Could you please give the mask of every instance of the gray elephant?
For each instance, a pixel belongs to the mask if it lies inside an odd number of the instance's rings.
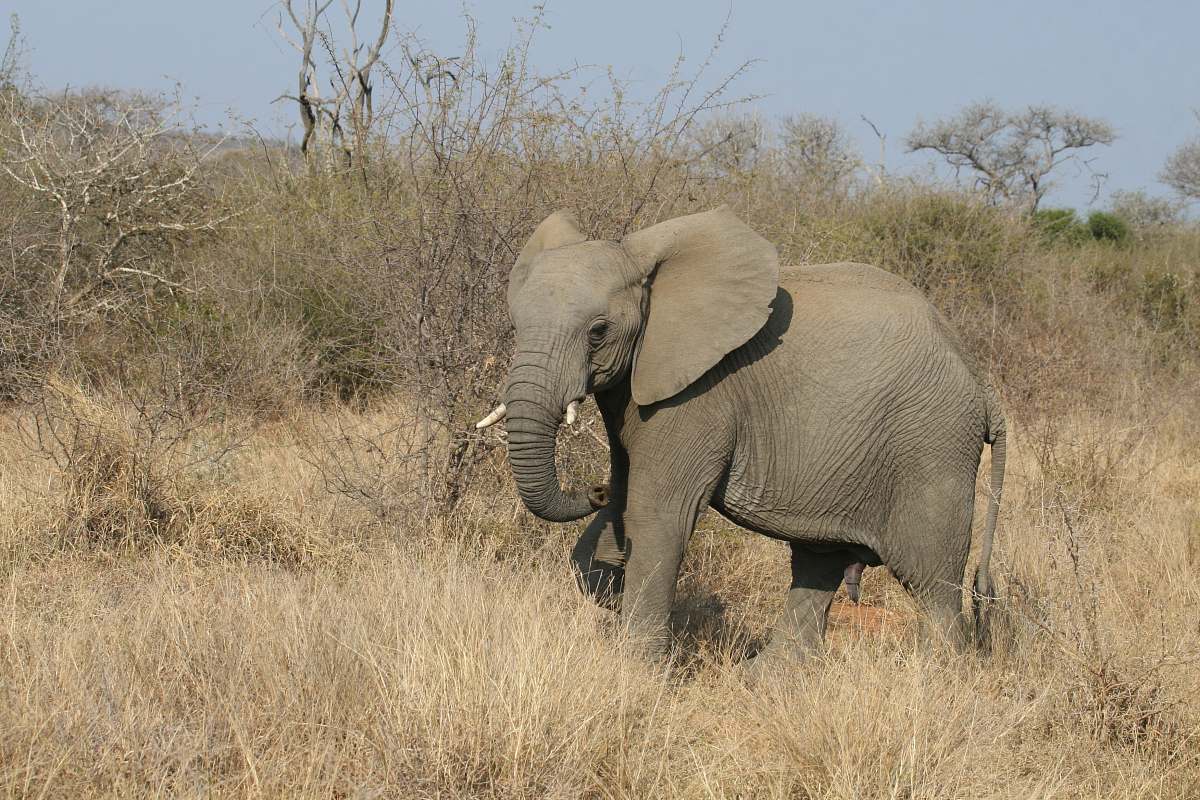
[[[992,446],[991,492],[975,582],[975,636],[982,639],[992,589],[988,568],[1004,471],[1005,422],[994,392],[941,314],[907,281],[871,266],[843,263],[780,269],[775,248],[725,208],[670,220],[627,236],[620,242],[587,240],[570,216],[556,212],[538,227],[512,268],[507,300],[516,334],[515,353],[502,403],[479,427],[507,418],[508,456],[520,495],[532,514],[561,523],[596,513],[572,553],[583,587],[600,601],[617,608],[656,655],[669,645],[668,619],[684,548],[705,505],[743,527],[790,543],[792,580],[785,611],[765,653],[803,653],[821,645],[831,599],[845,576],[856,583],[863,566],[886,564],[926,611],[935,630],[964,643],[970,627],[962,613],[963,580],[970,543],[975,480],[984,443]],[[595,395],[612,450],[610,490],[564,491],[555,468],[556,432],[587,394]]]

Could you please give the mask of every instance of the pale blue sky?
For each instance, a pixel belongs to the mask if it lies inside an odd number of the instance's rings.
[[[767,94],[756,105],[765,116],[807,111],[839,119],[873,161],[879,146],[859,115],[866,114],[888,135],[888,164],[893,171],[916,171],[929,162],[924,157],[903,154],[902,139],[919,119],[931,120],[987,96],[1008,107],[1047,102],[1108,119],[1121,136],[1114,146],[1094,149],[1097,169],[1110,175],[1106,190],[1145,188],[1153,194],[1169,194],[1155,178],[1169,152],[1200,131],[1191,109],[1200,107],[1200,3],[1195,0],[1092,0],[1079,4],[1033,0],[755,2],[731,0],[549,0],[547,19],[552,28],[539,36],[534,54],[537,66],[547,71],[575,64],[612,64],[618,73],[645,87],[658,86],[681,47],[691,64],[699,64],[728,13],[731,25],[714,69],[714,76],[754,57],[763,61],[739,84],[742,92]],[[278,38],[269,0],[17,0],[6,5],[19,14],[31,51],[30,65],[36,78],[47,87],[98,85],[160,89],[180,82],[206,122],[220,121],[227,107],[277,133],[293,120],[294,109],[269,104],[294,83],[295,55]],[[442,52],[452,55],[462,36],[459,2],[399,2],[396,13],[402,28],[416,30]],[[528,15],[532,2],[475,0],[467,5],[478,20],[483,51],[496,54],[512,37],[513,17]],[[1083,206],[1091,195],[1087,178],[1064,174],[1050,204]],[[369,12],[382,7],[382,0],[364,0]]]

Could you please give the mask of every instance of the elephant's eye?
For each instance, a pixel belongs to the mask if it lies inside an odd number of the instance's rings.
[[[589,327],[588,334],[589,342],[594,345],[601,343],[608,331],[608,322],[604,320],[598,320]]]

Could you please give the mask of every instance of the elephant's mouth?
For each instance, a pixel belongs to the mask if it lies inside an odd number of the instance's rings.
[[[501,403],[491,412],[475,424],[475,429],[485,429],[504,419],[507,415],[507,407],[506,403]],[[564,421],[567,426],[573,425],[578,418],[578,410],[584,399],[582,396],[569,402],[564,411]]]
[[[538,517],[555,522],[569,522],[589,515],[608,504],[611,492],[606,484],[594,485],[582,491],[565,491],[559,483],[555,462],[556,434],[563,424],[572,425],[578,420],[582,395],[571,400],[555,414],[544,392],[539,396],[528,389],[533,382],[526,374],[519,379],[511,379],[507,400],[475,425],[480,430],[502,420],[507,419],[507,449],[517,488],[527,508]],[[521,390],[513,392],[512,385],[519,385]]]

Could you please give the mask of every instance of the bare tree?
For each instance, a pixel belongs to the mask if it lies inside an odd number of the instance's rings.
[[[53,323],[124,304],[134,295],[158,288],[174,291],[185,288],[155,268],[155,255],[170,251],[176,241],[217,227],[226,219],[199,190],[198,169],[220,142],[198,151],[193,140],[183,134],[178,106],[152,96],[111,92],[66,93],[50,98],[34,98],[10,88],[0,93],[0,172],[39,200],[22,226],[21,244],[14,254],[39,284],[46,321]]]
[[[749,114],[738,115],[722,114],[696,125],[690,135],[694,153],[692,157],[701,175],[709,179],[719,179],[752,171],[758,163],[761,155],[765,150],[767,132],[762,120],[757,116]]]
[[[1160,175],[1161,180],[1185,198],[1193,200],[1200,200],[1200,136],[1183,145],[1168,158]],[[1200,122],[1200,111],[1196,111],[1196,116]]]
[[[842,185],[862,165],[862,160],[854,150],[841,126],[834,120],[811,114],[802,114],[781,119],[780,153],[784,168],[790,177],[810,189],[828,192]]]
[[[1111,194],[1111,211],[1134,227],[1140,234],[1148,230],[1165,228],[1180,223],[1185,204],[1176,198],[1151,196],[1142,190],[1117,190]]]
[[[1030,106],[1022,112],[1007,112],[988,100],[968,106],[955,116],[929,125],[921,124],[905,139],[909,152],[931,150],[942,155],[958,174],[964,168],[974,173],[975,185],[993,202],[1017,202],[1034,211],[1052,185],[1051,174],[1070,161],[1090,170],[1090,161],[1081,159],[1077,151],[1101,144],[1109,144],[1116,138],[1113,129],[1106,121],[1047,106]]]
[[[280,97],[296,101],[303,130],[300,148],[311,170],[316,170],[322,149],[326,151],[324,167],[331,166],[336,152],[343,168],[360,167],[365,160],[365,145],[374,121],[373,85],[370,73],[378,61],[391,28],[393,0],[386,0],[378,34],[370,44],[359,41],[358,25],[363,0],[342,0],[350,45],[337,55],[328,22],[324,16],[334,0],[306,0],[303,19],[297,14],[292,0],[284,0],[281,4],[295,29],[292,36],[285,29],[281,13],[278,25],[279,33],[301,54],[297,80],[297,94]],[[319,42],[327,62],[329,96],[322,96],[321,80],[314,51]]]

